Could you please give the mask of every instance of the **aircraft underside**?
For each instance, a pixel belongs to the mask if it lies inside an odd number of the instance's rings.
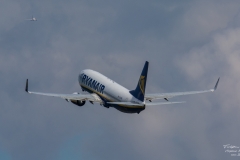
[[[119,106],[115,105],[117,106],[114,106],[112,107],[124,113],[138,113],[138,114],[145,109],[145,107],[143,108],[130,108]]]

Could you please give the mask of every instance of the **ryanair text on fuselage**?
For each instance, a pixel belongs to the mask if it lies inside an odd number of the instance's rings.
[[[95,90],[103,94],[103,92],[105,88],[105,86],[93,79],[85,74],[82,74],[82,83]]]

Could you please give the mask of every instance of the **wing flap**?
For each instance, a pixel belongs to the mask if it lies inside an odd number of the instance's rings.
[[[174,104],[185,103],[185,101],[181,101],[183,102],[153,102],[155,103],[151,102],[152,103],[146,103],[146,106],[152,106],[161,105]]]

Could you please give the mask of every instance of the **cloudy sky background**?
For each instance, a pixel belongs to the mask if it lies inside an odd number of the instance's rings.
[[[239,104],[240,82],[240,2],[236,0],[225,1],[221,0],[183,1],[152,0],[148,1],[143,0],[121,1],[107,0],[103,1],[89,0],[52,1],[2,0],[0,4],[0,80],[0,159],[12,160],[27,159],[45,160],[80,159],[114,159],[118,160],[125,159],[165,159],[174,160],[183,159],[187,160],[198,159],[238,159],[225,152],[223,145],[228,144],[240,146],[239,132],[240,110]],[[58,93],[72,93],[81,90],[77,81],[78,74],[82,70],[88,68],[98,71],[121,84],[129,89],[134,89],[136,85],[143,66],[147,59],[150,63],[147,86],[147,93],[197,90],[213,88],[217,78],[221,77],[217,92],[201,95],[177,97],[171,101],[186,100],[186,104],[150,107],[139,114],[124,114],[112,108],[107,109],[97,104],[93,105],[88,102],[81,108],[76,106],[61,99],[31,95],[24,93],[25,81],[29,77],[29,90]],[[33,15],[39,20],[35,22],[25,21]]]

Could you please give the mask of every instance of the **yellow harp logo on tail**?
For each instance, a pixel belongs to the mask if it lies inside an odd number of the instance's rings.
[[[145,76],[140,76],[139,82],[139,86],[143,94],[145,93],[145,89],[144,91],[145,88],[144,84],[145,86]]]

